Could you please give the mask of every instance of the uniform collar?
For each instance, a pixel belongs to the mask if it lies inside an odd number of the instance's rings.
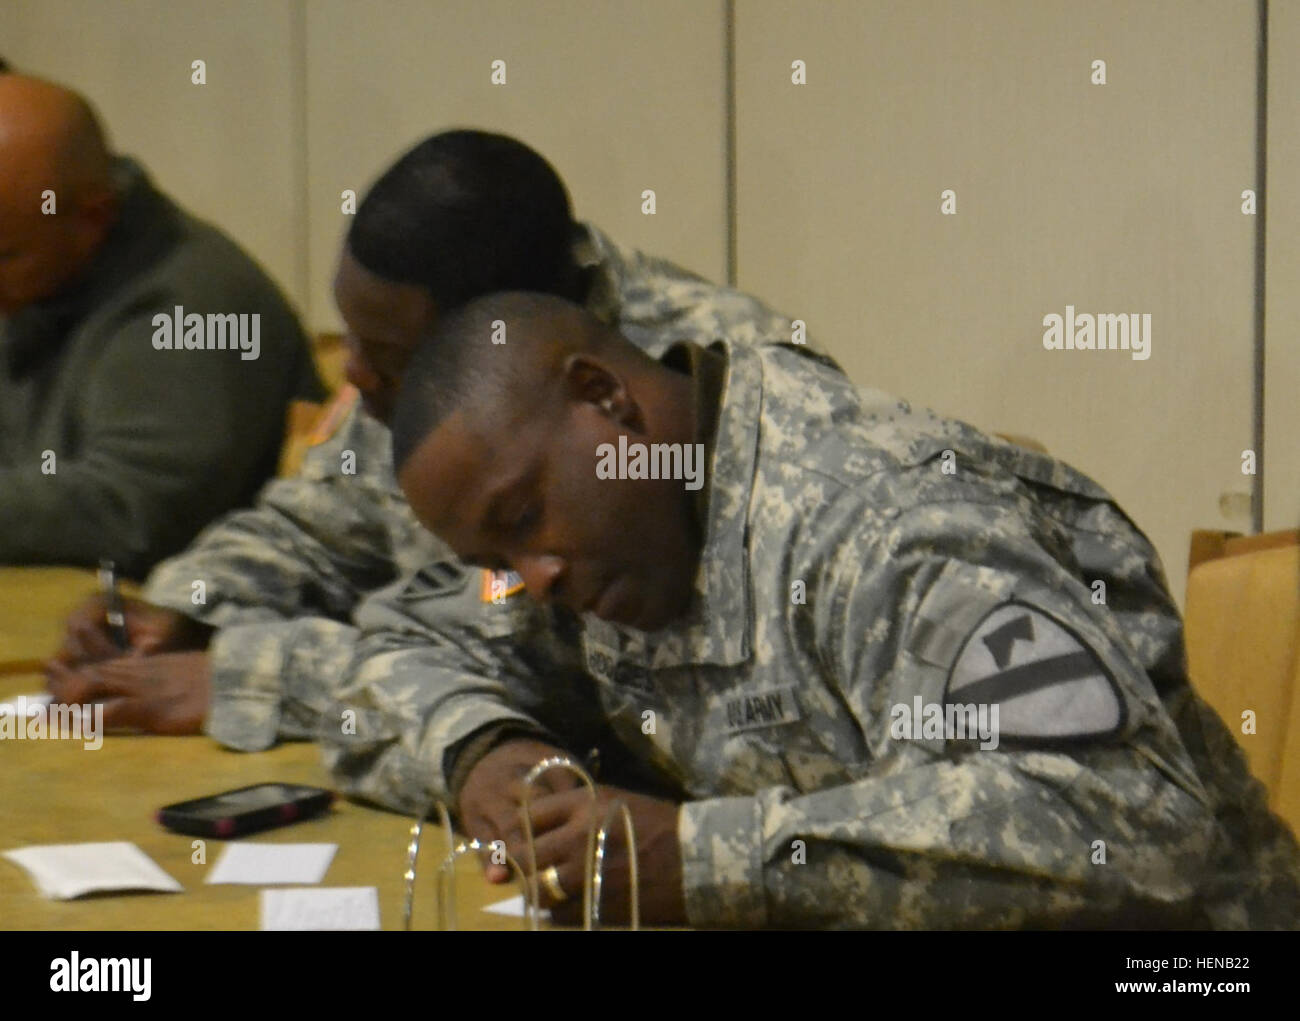
[[[718,415],[716,440],[708,460],[708,500],[704,540],[689,611],[677,621],[656,632],[645,633],[587,615],[582,618],[588,641],[614,649],[652,669],[694,664],[733,665],[747,661],[752,651],[753,605],[748,564],[748,515],[756,466],[761,403],[762,373],[759,357],[745,346],[719,341],[711,347],[727,355],[727,364]]]
[[[583,274],[587,282],[584,304],[586,309],[607,325],[616,326],[620,317],[623,289],[629,277],[628,258],[610,238],[591,224],[579,223],[576,227],[571,250],[574,263]]]
[[[716,345],[706,348],[692,341],[679,341],[671,346],[660,359],[661,363],[691,377],[693,389],[693,401],[696,430],[695,442],[701,444],[704,454],[700,489],[695,492],[692,504],[694,521],[697,528],[696,541],[700,541],[706,532],[709,486],[708,466],[716,445],[718,417],[725,377],[727,360],[724,345]]]

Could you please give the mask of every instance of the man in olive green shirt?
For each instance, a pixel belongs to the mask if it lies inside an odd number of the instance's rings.
[[[254,261],[216,229],[189,216],[156,190],[136,163],[112,156],[86,101],[57,86],[15,74],[0,75],[0,563],[92,563],[110,557],[128,573],[142,576],[155,562],[183,548],[208,521],[250,500],[276,467],[289,400],[323,395],[302,330],[284,299]]]

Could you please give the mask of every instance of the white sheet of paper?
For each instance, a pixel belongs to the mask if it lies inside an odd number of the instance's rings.
[[[58,845],[38,845],[4,852],[4,856],[26,870],[43,896],[54,899],[71,899],[88,893],[117,890],[154,890],[168,892],[182,892],[184,887],[131,842],[104,842]]]
[[[269,844],[234,842],[226,845],[222,854],[206,877],[208,884],[289,885],[316,884],[322,882],[337,849],[337,844],[327,843],[297,844]]]
[[[47,692],[17,696],[11,701],[0,701],[0,716],[11,715],[18,715],[18,699],[23,699],[27,715],[33,715],[52,701],[52,695]]]
[[[262,890],[260,894],[260,930],[265,931],[352,931],[381,929],[377,887],[351,888],[298,888]]]
[[[525,917],[525,903],[523,895],[519,895],[485,906],[482,910],[486,912],[511,917]],[[543,908],[539,913],[539,918],[544,920],[550,918],[550,912]]]

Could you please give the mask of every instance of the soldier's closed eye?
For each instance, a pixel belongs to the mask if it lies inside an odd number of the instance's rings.
[[[516,515],[509,527],[510,531],[516,534],[525,534],[537,525],[541,519],[541,508],[539,502],[533,502],[526,505],[522,511]]]

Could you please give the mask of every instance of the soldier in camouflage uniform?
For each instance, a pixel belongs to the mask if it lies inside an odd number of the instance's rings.
[[[354,630],[344,623],[365,592],[449,554],[449,550],[415,521],[393,474],[388,428],[359,408],[352,406],[334,437],[310,450],[297,477],[269,483],[254,509],[230,515],[204,533],[188,552],[164,562],[149,578],[143,598],[220,628],[210,646],[213,695],[205,731],[227,746],[247,750],[267,748],[278,738],[313,738],[322,701],[349,662]],[[736,332],[747,342],[789,340],[792,324],[745,294],[715,286],[665,261],[617,247],[606,235],[587,224],[574,252],[579,264],[597,271],[587,307],[655,355],[680,339]],[[192,604],[193,581],[205,580],[207,604],[198,608]],[[347,451],[355,453],[356,475],[342,473]]]
[[[571,305],[533,295],[481,298],[446,321],[410,367],[393,427],[399,477],[417,515],[469,562],[516,569],[541,609],[515,595],[492,602],[460,564],[434,564],[366,601],[356,669],[331,716],[353,724],[322,731],[335,775],[347,791],[411,812],[444,798],[465,814],[476,771],[497,750],[528,737],[579,754],[592,745],[618,758],[630,791],[602,787],[601,804],[624,797],[647,844],[641,850],[643,913],[654,921],[729,926],[1010,927],[1103,926],[1294,927],[1300,922],[1296,841],[1274,816],[1222,723],[1187,687],[1179,619],[1150,544],[1102,488],[1065,465],[853,385],[794,347],[682,344],[655,366]],[[673,443],[672,423],[687,418],[707,451],[708,485],[665,498],[662,481],[597,479],[594,435]],[[586,810],[583,791],[548,793],[534,803],[539,875],[552,907],[581,886]],[[637,593],[608,581],[594,552],[620,550],[620,570],[645,568]],[[477,837],[502,840],[526,863],[519,827],[478,825]],[[694,560],[638,551],[693,532]],[[484,339],[493,319],[510,324],[509,368]],[[690,595],[670,612],[651,609],[681,575]],[[493,382],[457,389],[460,364]],[[588,366],[580,388],[569,387],[574,357]],[[474,403],[483,392],[500,402],[486,415]]]
[[[393,476],[386,418],[400,373],[401,361],[436,308],[528,275],[583,294],[586,308],[656,356],[677,340],[724,334],[751,343],[789,341],[793,323],[747,295],[717,286],[662,259],[619,247],[594,226],[569,223],[568,197],[546,161],[514,140],[477,132],[448,132],[423,142],[384,175],[361,205],[341,261],[335,295],[354,335],[377,334],[390,343],[352,352],[349,386],[332,408],[325,438],[308,452],[298,476],[269,482],[253,508],[229,514],[203,532],[185,552],[161,564],[149,577],[142,597],[129,605],[127,623],[134,651],[153,654],[118,658],[97,598],[75,613],[61,655],[50,667],[50,687],[61,702],[106,701],[106,724],[163,733],[206,732],[228,746],[250,751],[267,748],[279,738],[312,738],[324,700],[351,658],[352,612],[363,595],[448,552],[416,523]],[[483,279],[465,279],[462,266],[444,266],[441,233],[469,216],[423,182],[455,175],[445,168],[450,152],[465,152],[466,174],[490,206],[477,237],[455,243],[485,246],[487,261],[504,260],[514,247],[530,258],[545,244],[535,221],[554,219],[552,234],[571,235],[571,285],[561,271],[542,276],[530,265],[496,267]],[[547,215],[538,192],[555,208]]]

